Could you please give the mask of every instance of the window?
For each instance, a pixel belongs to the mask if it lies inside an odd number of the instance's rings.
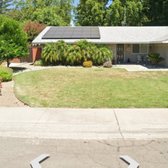
[[[139,53],[140,51],[140,49],[139,44],[133,44],[133,53]]]
[[[133,44],[133,53],[147,53],[148,51],[148,46],[145,44]]]
[[[147,53],[148,49],[147,45],[145,44],[141,44],[141,53]]]

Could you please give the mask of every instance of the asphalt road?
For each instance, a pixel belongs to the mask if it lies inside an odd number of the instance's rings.
[[[11,168],[30,168],[30,162],[38,156],[45,153],[49,154],[50,158],[41,163],[41,168],[127,168],[129,164],[127,164],[118,157],[121,155],[128,155],[138,162],[140,164],[140,168],[168,168],[168,139],[149,140],[145,141],[141,140],[87,140],[66,140],[32,139],[10,138],[0,138],[0,147],[1,151],[0,156],[0,167]]]

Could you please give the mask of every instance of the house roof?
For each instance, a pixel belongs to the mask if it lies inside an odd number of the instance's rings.
[[[82,27],[81,26],[75,27],[70,27],[66,26],[62,27],[57,27],[53,26],[43,35],[42,39],[100,39],[100,34],[99,27],[94,26]]]
[[[99,29],[100,34],[100,38],[88,38],[90,37],[84,38],[80,38],[80,36],[79,35],[77,39],[75,35],[71,38],[53,38],[55,37],[49,38],[44,38],[47,33],[50,32],[53,27],[47,27],[34,39],[32,43],[35,44],[43,44],[47,43],[56,42],[60,40],[63,40],[68,43],[73,43],[81,39],[86,39],[90,42],[96,43],[109,44],[119,44],[144,43],[148,43],[146,44],[153,43],[168,43],[168,26],[160,26],[154,27],[150,26],[152,27],[98,27]],[[82,27],[83,31],[89,27]],[[71,27],[71,30],[76,28],[78,27]],[[61,27],[59,28],[62,29],[66,27]],[[55,29],[55,30],[59,27],[54,27]]]

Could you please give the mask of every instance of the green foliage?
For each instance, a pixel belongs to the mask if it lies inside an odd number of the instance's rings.
[[[45,44],[47,45],[43,48],[42,55],[42,59],[43,59],[45,63],[50,64],[55,64],[59,61],[58,48],[56,43],[52,43],[54,44]]]
[[[143,13],[143,6],[142,1],[139,1],[136,0],[132,1],[126,1],[126,25],[133,26],[139,26],[143,24],[146,20],[146,18]]]
[[[73,0],[46,0],[48,1],[40,0],[15,0],[14,5],[13,3],[14,8],[9,12],[6,14],[13,18],[19,21],[28,21],[26,20],[36,21],[40,23],[47,24],[45,25],[60,26],[69,25],[71,20],[71,12],[72,6],[71,1]]]
[[[112,6],[111,4],[107,10],[107,17],[106,15],[107,19],[107,24],[110,25],[117,26],[121,26],[122,24],[123,19],[124,21],[124,9],[120,0],[114,0],[112,4]]]
[[[161,57],[159,53],[152,53],[148,55],[148,58],[151,63],[152,64],[156,65],[160,63],[160,62],[164,60],[165,59]]]
[[[142,25],[144,23],[148,20],[145,14],[144,15],[143,1],[133,0],[126,0],[128,1],[122,0],[113,0],[112,4],[110,6],[106,6],[108,1],[90,0],[81,1],[83,0],[81,0],[76,10],[76,23],[77,25],[88,26],[99,26],[97,25],[106,26],[119,26],[123,25],[134,26]]]
[[[142,25],[146,20],[146,17],[143,12],[143,5],[142,1],[132,0],[130,0],[122,2],[122,0],[114,0],[112,4],[111,4],[107,10],[107,21],[108,25],[119,26],[123,25],[134,26]]]
[[[89,60],[93,62],[95,66],[96,65],[102,65],[105,61],[113,59],[112,58],[112,54],[111,50],[106,47],[101,45],[97,45],[90,43],[85,40],[80,40],[82,41],[79,41],[74,44],[68,44],[63,41],[60,41],[56,43],[48,44],[43,48],[42,54],[42,58],[46,64],[56,65],[60,64],[65,65],[82,65],[83,62]]]
[[[7,68],[7,67],[0,66],[0,79],[3,81],[11,81],[12,79],[12,74],[13,72],[11,68]]]
[[[42,57],[43,61],[47,64],[53,64],[51,65],[59,64],[61,62],[64,64],[66,64],[66,59],[68,58],[66,58],[68,50],[68,46],[64,41],[60,41],[56,43],[47,44],[43,49],[42,53]]]
[[[146,15],[148,19],[148,25],[159,25],[157,26],[164,25],[168,25],[168,0],[156,0],[158,1],[150,0],[144,0],[143,3],[144,8],[144,12]]]
[[[92,62],[93,60],[94,65],[101,65],[105,62],[109,60],[112,60],[112,51],[106,47],[104,46],[98,46],[97,49],[92,57]]]
[[[44,60],[39,59],[41,60],[36,60],[34,64],[32,65],[37,66],[44,66],[45,65],[43,61]]]
[[[85,60],[90,60],[91,59],[91,55],[93,55],[94,50],[92,50],[95,45],[96,44],[90,43],[89,42],[85,40],[81,40],[77,42],[76,42],[75,46],[76,44],[80,49],[80,53],[82,57],[82,62]]]
[[[105,4],[101,2],[99,2],[95,0],[88,0],[84,1],[80,1],[80,3],[77,8],[75,12],[76,13],[76,17],[77,25],[86,26],[91,26],[89,25],[96,26],[100,26],[105,24],[105,12],[104,8]]]
[[[52,26],[66,26],[67,24],[63,19],[58,13],[55,12],[60,10],[58,10],[58,7],[57,7],[45,7],[42,11],[40,8],[38,9],[33,13],[32,20],[38,21],[40,23],[47,24],[45,25]]]
[[[66,62],[67,66],[68,64],[71,65],[81,65],[83,60],[84,60],[84,59],[81,53],[81,48],[77,45],[70,45],[68,48],[68,52]]]
[[[4,13],[8,11],[12,1],[14,0],[0,0],[0,14]]]
[[[2,15],[0,15],[0,52],[0,60],[7,60],[9,66],[9,59],[12,59],[16,57],[21,57],[26,55],[27,51],[27,38],[26,34],[22,29],[18,22],[14,21],[14,20],[9,18]]]
[[[92,67],[93,64],[92,61],[84,61],[83,63],[83,67],[88,68]]]

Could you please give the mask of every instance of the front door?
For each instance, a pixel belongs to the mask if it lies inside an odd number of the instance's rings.
[[[124,44],[117,44],[117,63],[120,64],[124,63]]]

